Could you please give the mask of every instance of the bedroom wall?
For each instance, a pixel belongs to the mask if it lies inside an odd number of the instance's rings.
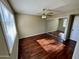
[[[16,20],[18,32],[19,34],[19,38],[25,38],[31,36],[37,35],[40,34],[45,33],[45,20],[41,19],[41,17],[37,16],[30,15],[20,14],[16,14]]]
[[[8,52],[5,40],[3,39],[5,39],[2,31],[1,24],[0,25],[0,57],[4,56],[8,56]],[[1,17],[0,19],[1,21]]]
[[[57,30],[58,26],[58,22],[60,21],[56,18],[55,19],[51,18],[53,19],[48,19],[47,22],[47,32],[52,32]]]

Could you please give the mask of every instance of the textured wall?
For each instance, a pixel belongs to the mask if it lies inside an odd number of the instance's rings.
[[[4,56],[8,56],[8,51],[5,40],[4,39],[6,38],[4,38],[1,26],[0,24],[0,57]],[[1,21],[1,17],[0,19]]]
[[[47,20],[47,32],[52,32],[57,30],[58,26],[58,19],[54,18],[56,19]]]
[[[21,14],[17,14],[16,17],[16,21],[19,35],[20,38],[23,38],[35,35],[45,33],[45,20],[41,19],[41,17],[37,16],[27,15]]]

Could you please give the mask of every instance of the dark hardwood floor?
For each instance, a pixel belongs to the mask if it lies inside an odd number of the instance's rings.
[[[71,40],[67,41],[66,41],[63,43],[60,42],[59,39],[56,38],[50,35],[46,34],[42,34],[40,35],[34,36],[26,38],[20,39],[19,46],[19,59],[72,59],[73,52],[76,44],[76,42]]]

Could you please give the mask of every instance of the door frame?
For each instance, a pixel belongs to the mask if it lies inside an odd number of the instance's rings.
[[[69,19],[67,32],[66,36],[66,40],[70,40],[70,37],[71,33],[74,20],[75,15],[70,15]]]

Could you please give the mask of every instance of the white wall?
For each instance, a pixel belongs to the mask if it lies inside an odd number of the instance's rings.
[[[19,35],[19,38],[25,38],[31,36],[40,34],[45,33],[45,20],[41,19],[41,17],[37,16],[28,15],[22,14],[16,14],[16,21]]]
[[[73,58],[74,59],[79,59],[79,15],[75,16],[73,25],[72,29],[74,30],[71,32],[71,34],[70,38],[73,40],[77,41],[77,42],[74,53]]]
[[[17,36],[14,44],[12,55],[11,53],[10,56],[8,56],[0,57],[0,59],[18,59],[18,39]],[[1,47],[0,46],[0,48],[1,48]]]
[[[76,45],[75,50],[73,56],[73,58],[71,59],[79,59],[79,40]]]
[[[1,24],[0,26],[0,57],[4,56],[8,56],[8,52],[5,40],[3,39],[5,39],[2,31]],[[1,20],[1,19],[0,18],[0,20]]]
[[[51,18],[53,19],[48,20],[50,19],[47,20],[47,32],[52,32],[57,30],[58,26],[59,19],[55,18],[56,19]]]

